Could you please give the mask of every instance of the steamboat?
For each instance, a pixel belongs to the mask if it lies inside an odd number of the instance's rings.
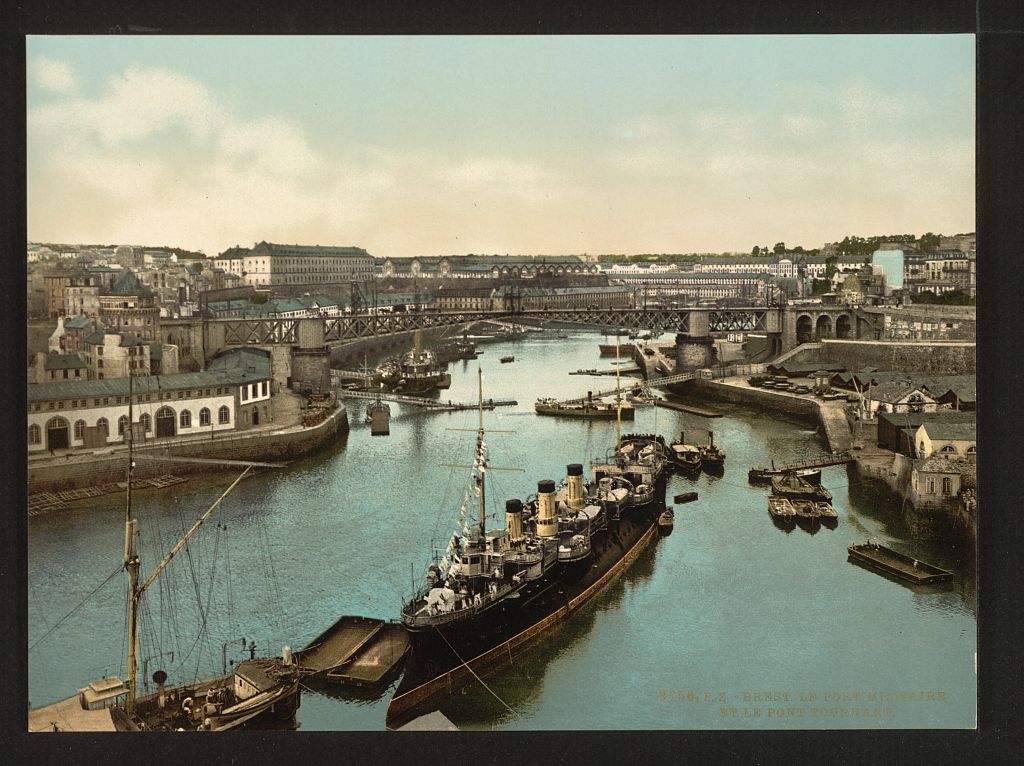
[[[443,556],[429,565],[424,583],[401,609],[401,622],[410,635],[411,650],[403,677],[389,704],[385,724],[393,730],[434,709],[448,697],[492,667],[510,662],[514,654],[599,593],[634,560],[656,533],[659,515],[665,510],[665,463],[657,438],[640,435],[620,436],[610,454],[590,465],[594,480],[586,482],[582,463],[568,464],[565,478],[558,486],[552,478],[538,481],[536,494],[505,501],[505,528],[488,530],[485,525],[486,475],[490,469],[484,434],[481,384],[479,421],[471,480],[456,528]],[[479,518],[470,528],[465,509],[479,504]]]
[[[414,338],[414,347],[396,360],[392,359],[379,367],[377,373],[383,383],[392,390],[406,394],[420,394],[436,389],[446,390],[451,384],[451,376],[446,370],[446,364],[440,361],[434,351],[421,349],[420,332],[416,331]]]

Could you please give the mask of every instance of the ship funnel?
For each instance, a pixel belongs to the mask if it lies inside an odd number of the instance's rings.
[[[557,535],[558,526],[554,500],[555,482],[551,480],[543,480],[538,482],[537,505],[537,535],[541,537],[553,537]]]
[[[506,501],[506,525],[509,541],[512,545],[517,545],[524,540],[522,521],[522,504],[520,500],[516,499],[511,499]]]
[[[166,698],[164,688],[167,678],[167,673],[161,669],[154,672],[152,677],[157,686],[158,694],[157,704],[160,709],[164,709],[166,702]]]
[[[569,464],[567,467],[567,480],[566,503],[570,509],[578,510],[582,508],[584,504],[583,493],[583,468],[581,464]]]

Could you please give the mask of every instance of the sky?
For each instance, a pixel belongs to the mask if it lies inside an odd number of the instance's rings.
[[[167,245],[217,254],[232,246],[268,242],[365,247],[373,255],[749,252],[779,242],[811,248],[850,235],[974,231],[975,47],[973,35],[769,36],[576,36],[358,37],[30,36],[27,40],[27,209],[30,242]]]

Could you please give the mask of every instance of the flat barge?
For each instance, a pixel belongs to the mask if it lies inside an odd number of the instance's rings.
[[[331,683],[352,686],[375,686],[393,676],[408,653],[410,646],[408,634],[400,624],[379,619],[357,616],[343,616],[294,656],[304,678],[319,679]]]
[[[944,582],[952,579],[954,573],[918,560],[877,543],[868,542],[863,544],[848,545],[849,560],[881,571],[916,584],[928,584]]]
[[[708,418],[714,418],[721,417],[721,413],[714,412],[658,397],[652,397],[652,403],[656,406],[677,411],[685,412]]]

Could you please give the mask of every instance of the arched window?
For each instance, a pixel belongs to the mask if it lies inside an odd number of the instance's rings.
[[[151,416],[147,413],[143,413],[140,417],[139,421],[143,428],[143,432],[149,432],[151,429]]]
[[[211,414],[209,409],[205,407],[200,410],[199,415],[200,426],[207,426],[211,424]]]
[[[956,448],[952,445],[947,444],[942,447],[940,451],[947,454],[956,452]]]
[[[968,447],[966,451],[966,454],[971,455],[975,455],[977,454],[977,450],[976,446],[972,445],[972,446]]]
[[[128,417],[125,415],[121,415],[118,420],[118,435],[124,435],[128,422]]]
[[[99,418],[96,424],[96,427],[101,430],[105,438],[109,433],[109,424],[107,418]]]
[[[180,428],[187,428],[191,427],[191,414],[189,410],[182,410],[180,414]]]
[[[85,425],[85,422],[82,420],[77,420],[74,425],[74,439],[82,439]]]
[[[36,424],[29,425],[28,438],[30,444],[37,444],[41,442],[41,428]]]
[[[221,424],[226,424],[230,422],[230,410],[226,405],[222,405],[218,411],[218,422]]]

